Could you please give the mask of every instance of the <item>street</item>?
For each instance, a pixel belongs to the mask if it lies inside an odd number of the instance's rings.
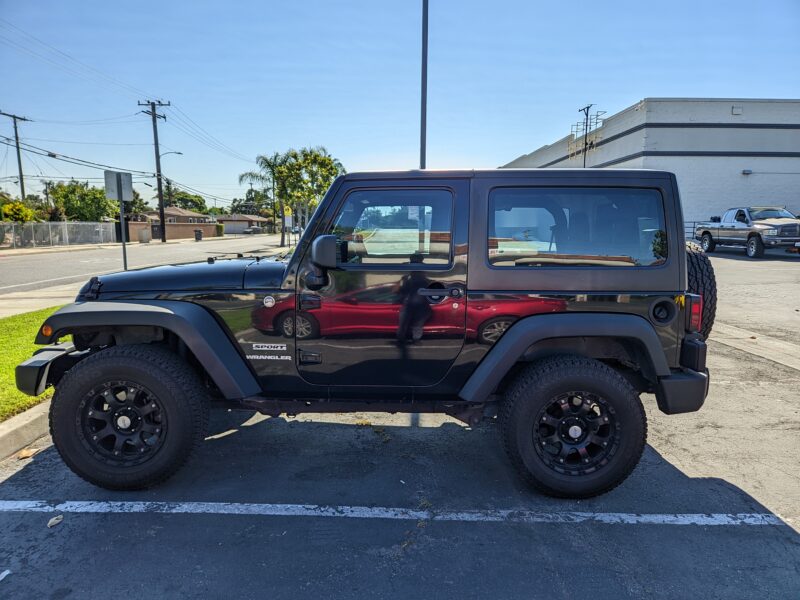
[[[626,597],[783,598],[800,596],[800,481],[795,464],[800,451],[800,412],[796,399],[800,369],[790,366],[800,355],[795,338],[800,272],[796,256],[744,262],[736,252],[712,254],[720,289],[719,330],[709,341],[710,395],[699,413],[671,416],[658,412],[652,395],[643,397],[649,420],[649,443],[641,463],[625,483],[605,496],[585,501],[553,500],[530,491],[515,476],[501,448],[497,424],[489,421],[472,430],[449,418],[430,415],[353,414],[269,418],[245,412],[213,412],[211,434],[194,460],[164,485],[145,492],[115,493],[96,488],[74,476],[63,464],[47,438],[33,445],[42,450],[31,458],[0,462],[0,570],[10,569],[0,588],[8,598],[140,596],[220,598],[234,592],[241,598],[577,597],[614,598]],[[785,347],[780,363],[765,357],[767,347]],[[151,248],[136,258],[142,262],[158,256]],[[63,514],[62,522],[48,529],[48,520]],[[83,253],[75,252],[70,262],[82,264]],[[181,257],[198,252],[190,243]],[[743,344],[729,332],[742,332]]]
[[[69,250],[57,250],[34,254],[18,253],[11,251],[0,252],[0,294],[36,290],[46,287],[84,281],[92,276],[122,270],[122,255],[121,244],[94,249]],[[280,235],[259,235],[206,240],[202,242],[186,241],[164,244],[157,242],[147,244],[131,243],[127,245],[129,269],[199,260],[205,260],[208,256],[237,252],[245,254],[263,252],[264,248],[278,246]]]

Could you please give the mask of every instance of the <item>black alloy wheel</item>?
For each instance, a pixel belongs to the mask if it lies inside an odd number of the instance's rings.
[[[167,418],[160,401],[150,390],[140,384],[129,381],[109,381],[93,388],[83,399],[79,407],[76,422],[82,442],[96,458],[121,466],[140,464],[152,458],[160,449],[167,434]]]
[[[578,475],[591,473],[605,466],[618,448],[618,435],[619,425],[615,417],[613,408],[600,396],[584,391],[576,391],[561,394],[553,399],[541,409],[533,427],[534,446],[545,465],[557,472]]]

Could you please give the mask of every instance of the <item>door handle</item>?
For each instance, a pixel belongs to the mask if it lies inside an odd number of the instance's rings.
[[[317,309],[321,307],[321,300],[320,296],[313,294],[301,294],[298,302],[300,310],[310,310]]]
[[[428,297],[443,297],[450,296],[455,298],[460,297],[462,293],[459,288],[421,288],[416,291],[420,295]]]

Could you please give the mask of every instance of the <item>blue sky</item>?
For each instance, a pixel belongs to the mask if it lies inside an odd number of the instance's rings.
[[[163,158],[165,176],[224,199],[243,194],[236,176],[253,165],[224,151],[215,150],[188,135],[186,117],[243,158],[305,145],[325,145],[349,170],[416,168],[418,160],[419,110],[420,0],[327,1],[135,2],[0,0],[0,110],[30,117],[37,122],[21,124],[21,136],[31,144],[64,154],[129,169],[153,171],[152,133],[148,117],[138,113],[137,100],[150,96],[169,100],[184,113],[167,112],[167,123],[159,125],[163,149],[184,152]],[[494,167],[566,135],[579,116],[577,109],[590,102],[611,114],[647,96],[800,98],[800,0],[728,1],[705,0],[574,2],[430,0],[428,168]],[[36,156],[24,158],[25,173],[82,177],[102,177],[101,172]],[[16,175],[14,152],[0,145],[0,178]],[[71,57],[120,81],[112,83],[25,35],[30,34]],[[0,116],[0,135],[12,136],[11,120]],[[16,186],[0,179],[0,187],[16,193]],[[31,179],[27,189],[37,191],[41,187]],[[118,117],[110,122],[75,123]],[[137,184],[147,198],[153,191]]]

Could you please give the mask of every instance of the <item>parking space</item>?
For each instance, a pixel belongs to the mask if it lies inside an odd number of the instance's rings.
[[[46,439],[37,446],[44,450],[29,459],[0,462],[0,570],[12,571],[0,584],[0,597],[17,598],[235,596],[243,598],[420,598],[626,597],[785,598],[800,596],[800,476],[795,465],[800,452],[799,370],[712,339],[709,362],[713,382],[707,403],[699,413],[669,417],[657,411],[652,397],[644,397],[649,419],[649,443],[641,464],[621,487],[601,497],[584,501],[553,500],[529,491],[514,475],[502,451],[496,424],[488,422],[472,431],[450,418],[427,415],[312,415],[275,419],[238,412],[215,412],[210,436],[193,462],[163,486],[145,492],[112,494],[83,482],[66,469]],[[721,295],[720,321],[792,345],[791,322],[779,327],[776,312],[791,318],[800,286],[800,265],[781,260],[752,263],[714,254]],[[64,521],[49,529],[46,523],[58,514]],[[749,298],[732,293],[756,289],[759,293]]]

